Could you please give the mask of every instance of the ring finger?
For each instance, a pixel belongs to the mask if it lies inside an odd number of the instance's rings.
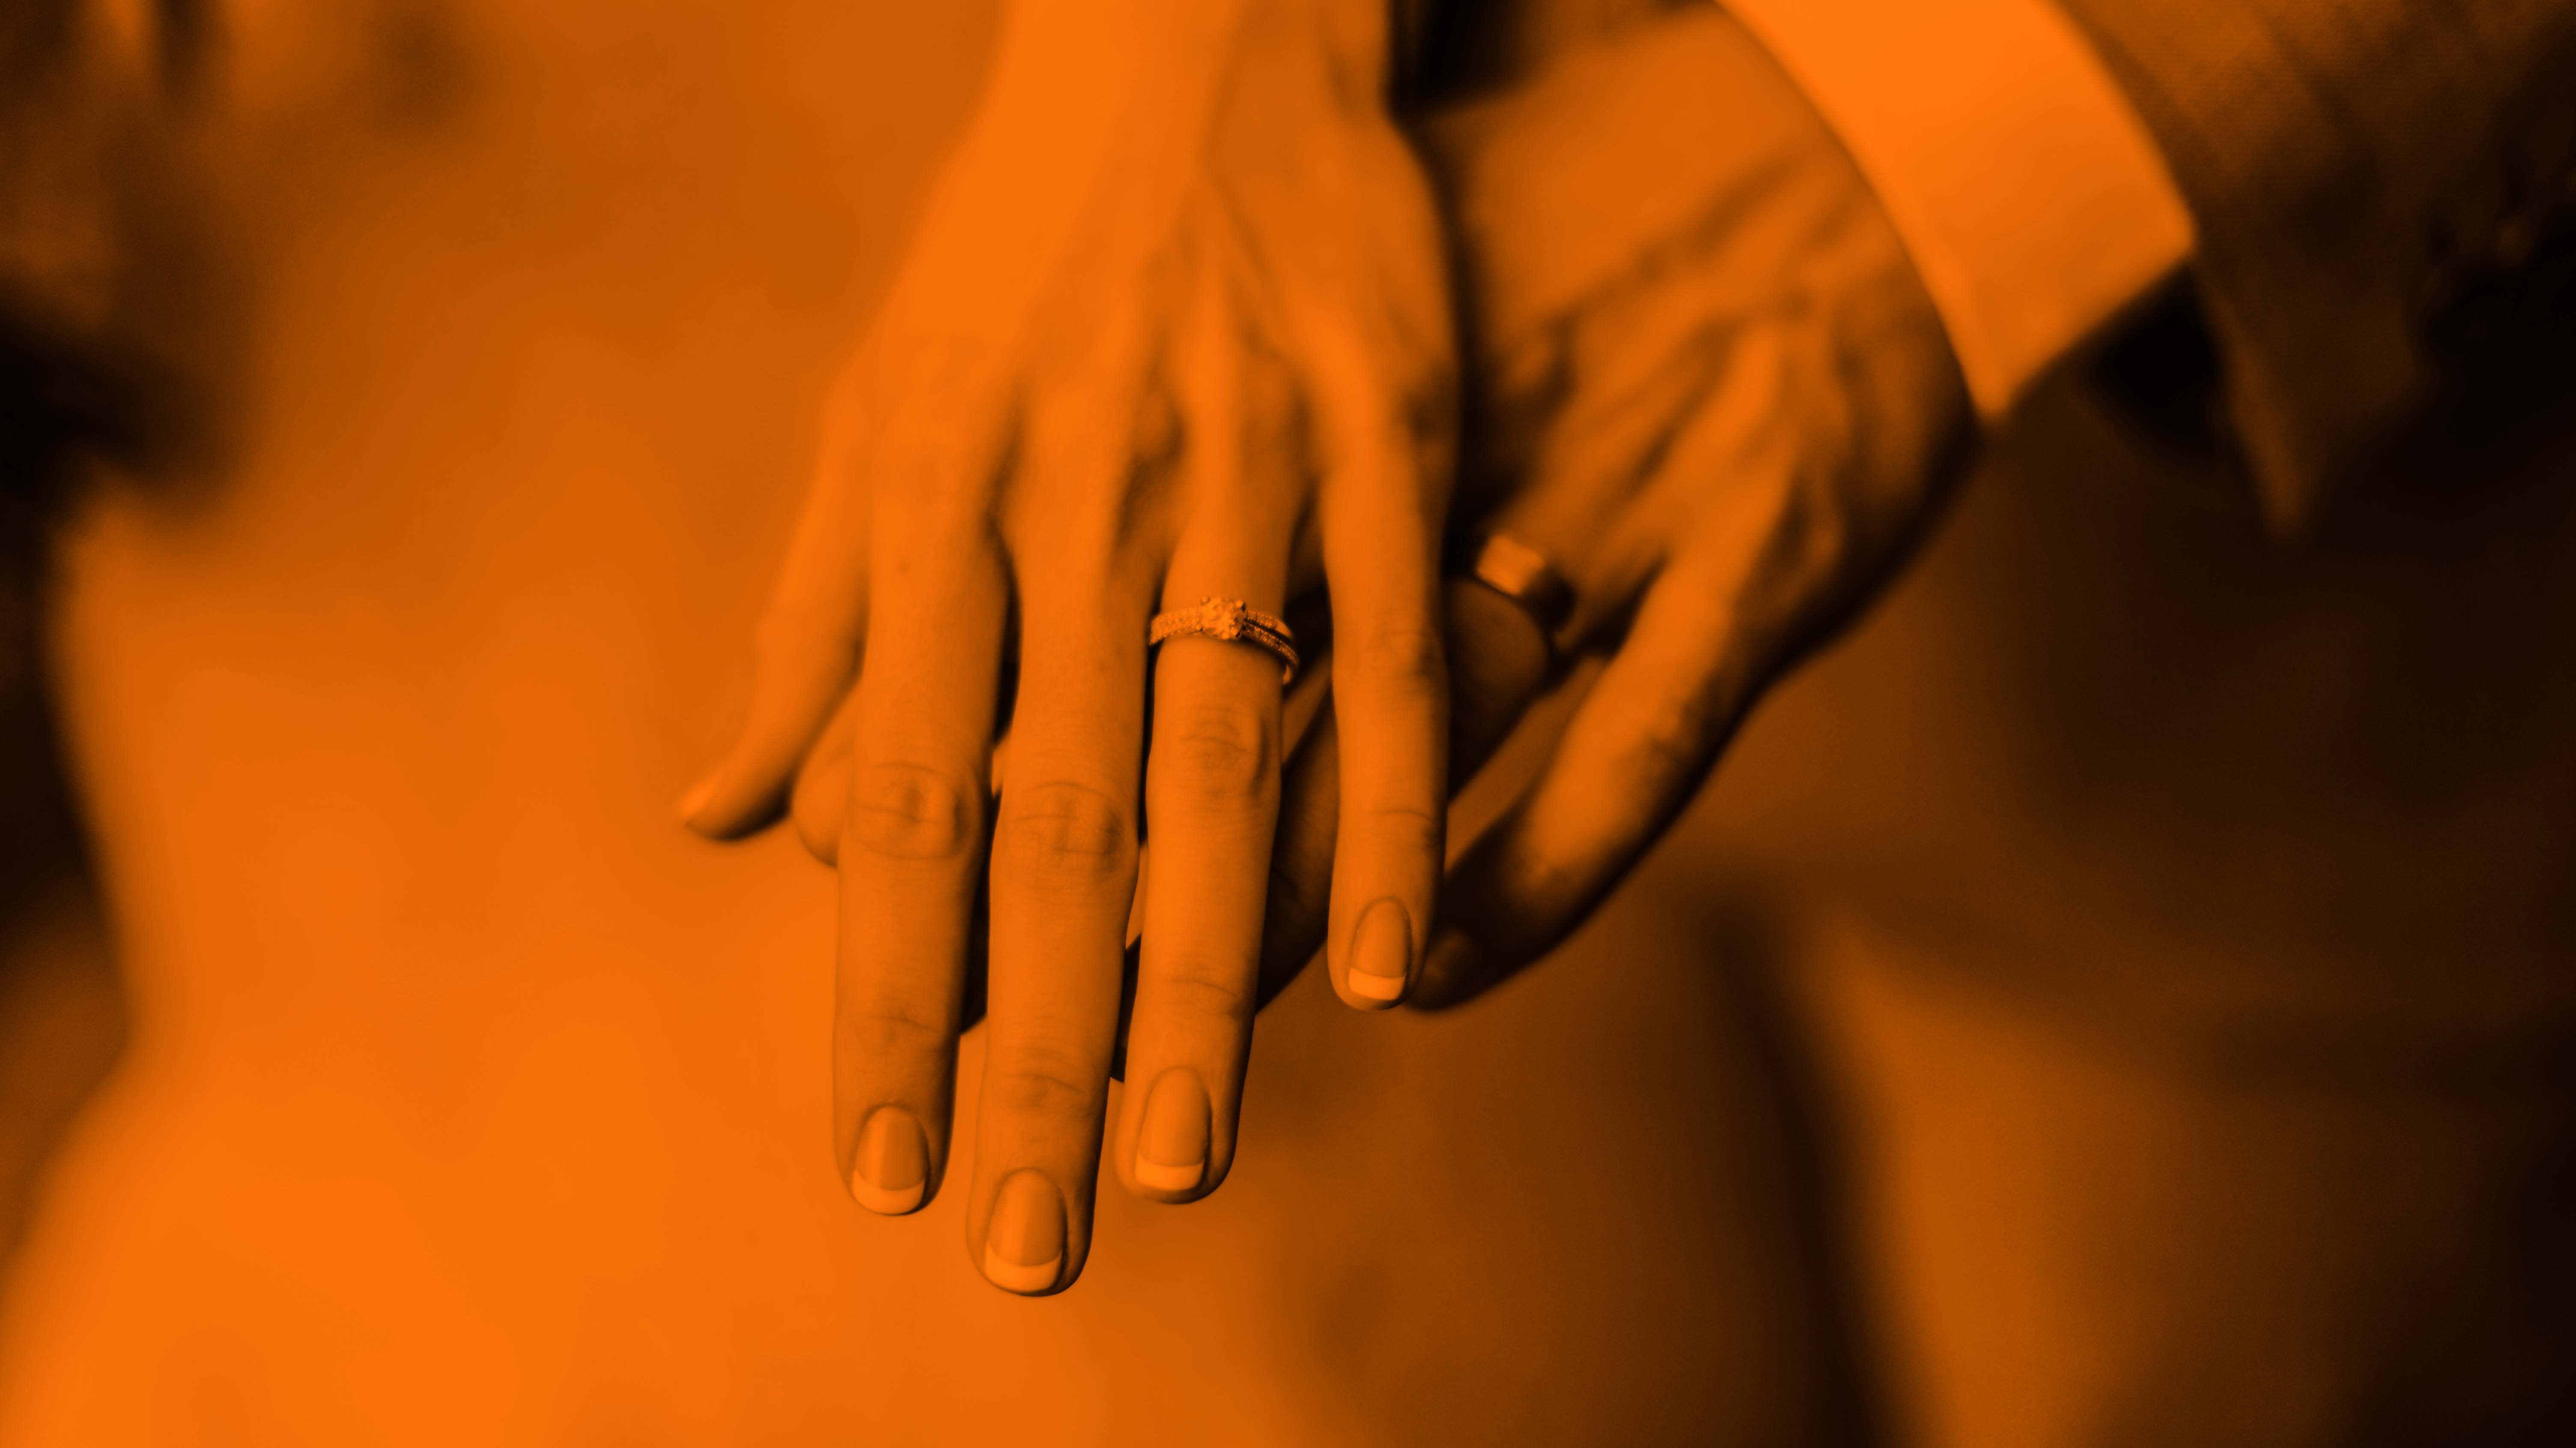
[[[1248,641],[1182,636],[1163,643],[1157,658],[1146,788],[1153,847],[1146,868],[1140,965],[1127,1049],[1125,1098],[1111,1156],[1130,1189],[1161,1200],[1186,1202],[1214,1190],[1230,1168],[1252,1027],[1267,869],[1278,800],[1283,660]],[[1276,359],[1245,345],[1222,272],[1204,272],[1177,379],[1192,440],[1185,475],[1193,510],[1164,581],[1162,607],[1170,611],[1225,597],[1275,616],[1289,585],[1287,549],[1302,458],[1294,443],[1290,393]]]

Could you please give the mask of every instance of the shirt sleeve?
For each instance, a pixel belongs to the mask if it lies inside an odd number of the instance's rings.
[[[2148,131],[2084,37],[2050,0],[1726,0],[1725,8],[1768,46],[1836,130],[1879,195],[1940,311],[1979,412],[1990,420],[2006,412],[2035,379],[2188,262],[2194,246],[2192,219]]]

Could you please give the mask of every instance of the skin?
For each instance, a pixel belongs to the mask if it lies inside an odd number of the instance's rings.
[[[1230,1167],[1252,1011],[1323,945],[1345,1000],[1364,918],[1391,901],[1413,1003],[1454,1004],[1540,957],[1585,917],[1686,802],[1760,692],[1869,599],[1937,507],[1967,409],[1936,320],[1866,189],[1801,99],[1732,25],[1709,13],[1671,17],[1431,128],[1468,274],[1480,433],[1456,516],[1543,543],[1585,605],[1558,649],[1608,661],[1547,770],[1453,874],[1453,927],[1434,938],[1443,781],[1464,778],[1551,681],[1549,641],[1486,589],[1435,580],[1451,443],[1450,313],[1436,216],[1413,154],[1384,113],[1385,17],[1370,4],[1023,1],[977,122],[932,198],[904,272],[831,403],[812,506],[780,584],[745,737],[690,800],[690,822],[718,837],[757,829],[794,795],[801,828],[843,874],[835,1118],[844,1172],[859,1166],[868,1122],[891,1106],[918,1132],[924,1204],[945,1170],[957,1038],[986,969],[993,1030],[967,1234],[980,1264],[1004,1182],[1035,1171],[1061,1211],[1057,1291],[1079,1274],[1123,1008],[1132,1080],[1109,1156],[1133,1189],[1176,1202],[1213,1191]],[[1215,593],[1276,610],[1331,583],[1332,707],[1280,776],[1279,678],[1266,655],[1185,639],[1147,660],[1144,618]],[[1147,821],[1158,832],[1139,960],[1121,958]],[[1185,1187],[1137,1177],[1148,1137],[1199,1168]],[[996,718],[1013,720],[1006,780],[993,750]]]
[[[1597,17],[1610,37],[1566,42],[1568,53],[1499,93],[1433,117],[1424,137],[1464,259],[1471,429],[1454,528],[1492,527],[1543,545],[1577,591],[1579,612],[1559,639],[1543,638],[1527,613],[1486,586],[1452,578],[1441,591],[1451,693],[1447,759],[1453,792],[1508,739],[1532,704],[1589,660],[1588,691],[1542,772],[1449,874],[1447,920],[1407,1001],[1434,1010],[1467,1001],[1543,957],[1581,924],[1686,805],[1761,694],[1871,602],[1937,516],[1957,475],[1973,419],[1938,317],[1871,191],[1807,102],[1740,27],[1706,9],[1642,16],[1614,5]],[[1298,745],[1286,766],[1263,930],[1258,995],[1265,1002],[1294,979],[1328,938],[1341,785],[1342,719],[1328,711]],[[832,832],[827,807],[807,829],[809,839]]]
[[[1601,663],[1544,769],[1449,872],[1445,922],[1409,1003],[1435,1009],[1463,1003],[1545,956],[1586,919],[1686,806],[1763,693],[1870,604],[1935,519],[1958,474],[1973,415],[1940,321],[1872,192],[1805,98],[1750,37],[1721,13],[1705,10],[1661,16],[1569,57],[1512,91],[1436,118],[1427,137],[1468,265],[1471,450],[1460,481],[1460,518],[1542,546],[1574,587],[1579,609],[1555,647],[1566,663]],[[1452,676],[1453,780],[1463,784],[1549,686],[1548,647],[1527,614],[1478,584],[1451,581],[1444,600]],[[1312,950],[1337,740],[1321,730],[1290,764],[1264,974],[1283,985]]]
[[[838,865],[843,895],[835,1038],[835,1136],[860,1200],[897,1212],[928,1202],[948,1161],[957,1044],[978,963],[988,977],[989,1034],[967,1220],[969,1256],[1011,1291],[1060,1291],[1081,1271],[1120,1019],[1125,935],[1142,870],[1144,938],[1125,1053],[1133,1076],[1109,1154],[1130,1187],[1168,1201],[1204,1196],[1229,1169],[1248,1045],[1281,758],[1279,661],[1245,645],[1185,637],[1148,656],[1148,617],[1216,595],[1272,612],[1328,586],[1342,768],[1329,905],[1334,979],[1346,982],[1353,958],[1411,976],[1428,939],[1440,869],[1445,687],[1435,603],[1453,410],[1450,312],[1434,203],[1411,149],[1384,112],[1388,36],[1382,7],[1313,0],[1022,0],[1007,11],[999,55],[977,118],[935,188],[894,287],[830,404],[817,480],[765,626],[750,721],[733,752],[682,806],[691,826],[721,839],[759,828],[794,795],[807,841]],[[870,1190],[879,1177],[921,1182],[912,1196]]]

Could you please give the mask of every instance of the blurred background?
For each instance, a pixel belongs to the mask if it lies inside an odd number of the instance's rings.
[[[669,803],[739,718],[754,616],[801,498],[817,401],[891,264],[912,199],[974,90],[991,22],[986,6],[715,0],[259,0],[186,46],[100,61],[220,118],[183,143],[215,187],[99,199],[45,189],[31,109],[11,141],[26,235],[91,212],[132,220],[136,275],[193,275],[153,240],[170,212],[227,263],[219,296],[173,305],[30,247],[13,256],[17,333],[109,337],[92,370],[215,358],[210,441],[152,414],[85,489],[22,459],[0,693],[8,957],[0,1001],[0,1159],[12,1247],[0,1337],[0,1440],[12,1444],[1861,1443],[1964,1392],[2043,1439],[2123,1346],[2069,1337],[2063,1302],[2110,1292],[2242,1328],[2228,1257],[2276,1258],[2296,1212],[2179,1256],[2168,1239],[2051,1234],[2104,1205],[2172,1221],[2300,1146],[2431,1222],[2501,1199],[2538,1211],[2576,1195],[2555,1107],[2495,1166],[2440,1161],[2462,1097],[2408,1098],[2406,1136],[2351,1126],[2350,1092],[2493,1091],[2492,1073],[2565,1043],[2487,1029],[2525,1018],[2569,905],[2547,892],[2484,909],[2498,970],[2456,989],[2381,971],[2353,1009],[2313,1010],[2309,964],[2367,944],[2410,959],[2493,880],[2468,873],[2440,911],[2326,860],[2312,840],[2381,825],[2377,795],[2321,816],[2310,800],[2387,774],[2367,749],[2319,760],[2293,706],[2258,745],[2214,747],[2194,732],[2241,703],[2370,687],[2386,641],[2444,629],[2372,625],[2344,595],[2402,573],[2416,604],[2576,612],[2534,542],[2574,527],[2563,489],[2493,495],[2523,526],[2422,552],[2418,518],[2369,514],[2344,550],[2285,566],[2214,464],[2141,452],[2086,398],[2044,401],[1885,609],[1765,710],[1678,835],[1561,958],[1453,1016],[1358,1017],[1307,978],[1261,1021],[1240,1161],[1222,1194],[1184,1210],[1103,1194],[1097,1247],[1078,1289],[1034,1303],[988,1289],[966,1261],[954,1194],[912,1220],[870,1218],[835,1181],[827,1135],[832,880],[783,835],[725,850],[686,836]],[[2514,729],[2568,705],[2568,670],[2459,696],[2523,769],[2460,784],[2406,775],[2404,873],[2441,841],[2576,801],[2564,752]],[[2166,1085],[2180,1069],[2235,1114],[2218,1150]],[[1907,939],[1978,968],[1856,973]],[[2286,1355],[2292,1415],[2350,1368]],[[2211,817],[2172,778],[2215,768],[2244,807]],[[2384,1050],[2387,1020],[2458,1019],[2424,1051]],[[2180,555],[2206,587],[2179,607],[2161,593]],[[2041,1243],[2026,1280],[1981,1251]],[[28,375],[87,375],[31,341]],[[95,34],[158,35],[141,5]],[[2055,1153],[1988,1148],[2007,1126]]]

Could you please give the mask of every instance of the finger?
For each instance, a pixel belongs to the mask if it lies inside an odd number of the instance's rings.
[[[767,826],[783,808],[794,776],[857,674],[867,625],[869,500],[856,444],[845,434],[828,445],[757,637],[752,699],[745,725],[723,760],[684,796],[679,809],[685,825],[709,838],[731,839]]]
[[[1265,883],[1278,788],[1280,672],[1275,658],[1242,644],[1183,637],[1164,644],[1156,660],[1152,751],[1148,755],[1147,808],[1155,830],[1144,902],[1140,966],[1126,1060],[1130,1083],[1112,1156],[1129,1188],[1163,1200],[1191,1200],[1216,1188],[1230,1167],[1252,1020]]]
[[[1549,643],[1528,612],[1488,587],[1467,579],[1450,579],[1442,588],[1450,688],[1448,790],[1454,795],[1500,747],[1549,685]],[[1328,714],[1299,746],[1285,770],[1270,870],[1257,998],[1265,1006],[1299,974],[1325,942],[1334,845],[1339,813],[1339,746]]]
[[[1327,353],[1319,368],[1316,409],[1327,465],[1321,499],[1323,543],[1335,634],[1334,717],[1340,752],[1340,807],[1331,893],[1328,959],[1334,987],[1356,1009],[1384,1009],[1403,997],[1434,918],[1445,818],[1447,688],[1438,620],[1437,549],[1446,478],[1426,475],[1421,438],[1375,370],[1346,353]]]
[[[840,833],[847,815],[856,697],[855,689],[845,696],[823,733],[799,768],[792,794],[790,814],[800,838],[810,854],[825,866],[836,865]]]
[[[1550,951],[1574,931],[1678,814],[1707,774],[1741,716],[1756,666],[1721,591],[1677,565],[1648,592],[1629,635],[1574,715],[1548,763],[1518,802],[1468,851],[1449,879],[1451,913],[1427,960],[1415,1004],[1437,1009],[1469,999]]]
[[[834,1030],[835,1131],[845,1180],[860,1203],[887,1215],[918,1210],[938,1189],[950,1147],[956,1041],[962,1026],[973,909],[983,868],[990,776],[989,732],[1007,596],[1000,561],[978,525],[888,529],[887,544],[919,537],[901,574],[880,569],[870,656],[853,705],[838,860],[840,926]]]
[[[991,916],[985,1055],[978,1112],[975,1180],[965,1216],[970,1257],[994,1285],[1032,1296],[1058,1291],[1077,1279],[1088,1249],[1111,1062],[1121,1005],[1122,960],[1138,877],[1138,809],[1151,574],[1126,541],[1139,486],[1130,420],[1143,416],[1144,356],[1134,329],[1124,325],[1095,340],[1099,351],[1078,381],[1031,410],[1013,535],[1037,541],[1012,559],[1021,594],[1019,680],[988,884]]]
[[[1645,359],[1604,359],[1620,369],[1603,388],[1583,393],[1574,427],[1550,430],[1549,442],[1492,523],[1513,537],[1546,539],[1571,553],[1555,560],[1569,572],[1577,608],[1558,639],[1552,641],[1523,607],[1474,579],[1450,579],[1444,590],[1445,627],[1450,649],[1450,793],[1462,788],[1506,738],[1546,687],[1556,644],[1586,636],[1625,610],[1647,561],[1661,550],[1659,540],[1631,540],[1624,546],[1606,546],[1582,500],[1627,495],[1665,467],[1713,468],[1711,455],[1747,430],[1736,410],[1698,408],[1711,383],[1711,359],[1691,350],[1705,343],[1723,353],[1726,340],[1670,329],[1654,337]],[[1263,955],[1261,998],[1265,1003],[1303,968],[1323,933],[1323,881],[1332,861],[1338,742],[1327,728],[1292,755],[1285,778]]]
[[[1571,588],[1575,605],[1559,641],[1578,645],[1623,616],[1678,535],[1687,531],[1704,487],[1667,487],[1666,479],[1714,476],[1697,470],[1727,462],[1698,456],[1780,424],[1764,420],[1780,410],[1777,397],[1749,382],[1766,375],[1761,365],[1741,365],[1748,329],[1724,317],[1707,286],[1675,283],[1633,298],[1605,297],[1561,343],[1567,393],[1529,403],[1524,423],[1530,434],[1515,449],[1488,453],[1478,462],[1489,482],[1509,491],[1481,524],[1513,539],[1539,542]]]
[[[1545,954],[1574,930],[1670,822],[1703,780],[1762,678],[1786,660],[1802,590],[1764,585],[1801,574],[1830,547],[1799,548],[1795,519],[1807,518],[1831,535],[1832,510],[1794,508],[1808,463],[1776,418],[1779,354],[1758,331],[1738,347],[1732,385],[1720,387],[1674,439],[1634,466],[1709,481],[1708,501],[1693,534],[1702,544],[1669,561],[1647,590],[1627,634],[1524,795],[1465,854],[1450,876],[1457,912],[1431,953],[1419,1003],[1432,1009],[1461,1002]],[[1597,617],[1606,591],[1597,575],[1588,584]]]
[[[1010,777],[1001,797],[992,869],[987,1047],[977,1125],[976,1178],[966,1226],[970,1253],[994,1285],[1033,1295],[1062,1289],[1078,1275],[1087,1248],[1111,1053],[1119,1010],[1123,948],[1136,882],[1135,782],[1141,749],[1144,599],[1128,615],[1110,611],[1095,587],[1087,602],[1035,594],[1025,612],[1023,661]]]
[[[1141,950],[1124,1062],[1128,1082],[1110,1156],[1130,1190],[1163,1201],[1191,1201],[1217,1188],[1230,1169],[1250,1044],[1264,895],[1278,790],[1283,686],[1281,660],[1250,643],[1184,636],[1167,641],[1156,656],[1145,795],[1152,845],[1145,864]],[[1297,462],[1281,436],[1291,412],[1284,389],[1273,393],[1245,374],[1276,375],[1248,353],[1218,269],[1205,267],[1178,379],[1193,444],[1188,459],[1190,518],[1163,584],[1163,608],[1189,607],[1208,597],[1232,598],[1276,615],[1289,586],[1288,540],[1297,522]]]

